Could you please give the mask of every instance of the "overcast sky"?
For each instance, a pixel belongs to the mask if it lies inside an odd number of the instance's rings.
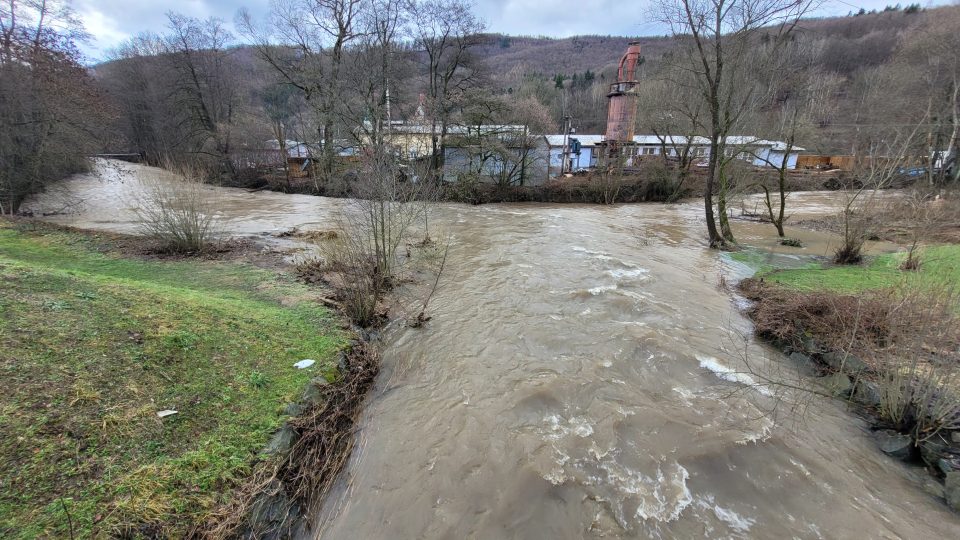
[[[476,13],[485,21],[489,31],[509,34],[540,35],[563,37],[580,34],[653,35],[665,33],[665,29],[648,19],[647,11],[650,0],[476,0]],[[91,60],[102,59],[106,51],[138,33],[147,31],[162,32],[166,21],[165,13],[170,10],[201,18],[215,16],[231,22],[239,8],[244,7],[261,20],[269,9],[269,0],[73,0],[73,4],[93,39],[83,49]],[[908,4],[913,0],[827,0],[817,15],[844,15],[861,7],[868,10],[877,9],[898,1]],[[946,0],[920,0],[921,5],[944,4]]]

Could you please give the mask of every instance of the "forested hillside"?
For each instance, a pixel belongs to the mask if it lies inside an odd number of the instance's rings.
[[[638,133],[704,135],[707,126],[692,82],[680,67],[690,59],[688,36],[577,36],[563,39],[486,34],[467,2],[420,2],[407,9],[385,1],[384,24],[369,31],[351,30],[332,48],[329,32],[292,17],[280,25],[241,17],[241,35],[230,35],[221,19],[198,20],[173,14],[164,33],[140,36],[116,50],[113,59],[92,69],[102,93],[111,106],[114,136],[102,144],[105,151],[139,153],[152,163],[200,161],[223,177],[240,178],[259,166],[258,154],[289,139],[323,147],[322,168],[333,175],[335,147],[381,140],[387,122],[427,118],[437,136],[457,124],[525,124],[535,133],[557,133],[568,115],[578,133],[603,133],[609,85],[615,80],[617,63],[630,40],[640,41]],[[781,140],[790,139],[807,153],[841,154],[890,153],[876,148],[877,142],[905,137],[903,130],[910,126],[911,154],[928,156],[932,148],[956,145],[959,6],[924,10],[914,7],[837,18],[800,20],[785,43],[761,28],[738,60],[741,87],[752,94],[736,97],[743,102],[728,132]]]
[[[310,109],[303,93],[266,60],[264,48],[246,44],[258,36],[231,36],[213,21],[195,21],[176,16],[165,35],[141,37],[118,49],[113,60],[93,69],[118,110],[115,132],[121,135],[106,144],[105,150],[142,152],[156,160],[166,154],[195,151],[197,133],[208,145],[211,132],[221,133],[218,152],[227,151],[226,144],[252,146],[274,138],[280,121],[287,125],[286,139],[317,139],[315,119],[297,108]],[[568,114],[579,132],[601,133],[605,122],[607,85],[615,78],[616,64],[630,40],[642,43],[641,79],[647,84],[662,82],[662,58],[677,46],[675,37],[585,36],[558,38],[477,34],[462,42],[464,49],[450,101],[442,106],[453,116],[468,114],[479,102],[491,121],[518,122],[533,114],[535,128],[555,132]],[[904,75],[929,32],[958,19],[956,7],[929,10],[895,10],[837,18],[803,20],[793,39],[804,43],[806,57],[792,69],[813,69],[827,81],[817,125],[797,142],[812,152],[851,152],[851,134],[874,113],[864,108],[871,78]],[[430,95],[430,71],[422,40],[413,35],[397,38],[388,70],[392,120],[410,117],[416,111],[421,93]],[[336,112],[332,136],[347,139],[356,134],[356,125],[370,118],[370,99],[384,101],[365,80],[371,75],[349,60],[340,71],[339,89],[354,106]],[[890,107],[914,106],[910,80],[887,84],[883,98]],[[660,109],[660,94],[651,90],[642,100],[639,133],[653,130],[651,114]],[[354,41],[342,51],[345,57],[364,57],[363,44]],[[184,100],[205,103],[205,107],[184,107]],[[500,100],[493,108],[481,92]],[[481,29],[472,18],[463,29]],[[201,80],[193,82],[187,77],[199,72]],[[191,133],[178,132],[189,124]],[[223,129],[231,130],[228,138],[222,136]],[[184,117],[199,110],[200,116]],[[467,67],[471,76],[461,76]],[[182,85],[179,93],[171,85]]]

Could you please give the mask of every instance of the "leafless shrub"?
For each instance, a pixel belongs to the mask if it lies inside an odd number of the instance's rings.
[[[839,217],[841,221],[841,243],[834,254],[834,261],[838,264],[856,264],[862,260],[862,247],[877,225],[870,221],[878,216],[878,192],[894,185],[901,173],[903,167],[909,163],[909,157],[920,139],[921,128],[925,125],[922,120],[915,124],[907,124],[898,128],[892,128],[882,135],[874,133],[861,141],[862,147],[853,164],[853,176],[846,180],[847,184],[840,193],[845,200]]]
[[[347,205],[339,219],[339,235],[321,245],[322,258],[301,263],[297,269],[300,276],[308,281],[324,281],[335,291],[339,305],[352,321],[361,326],[375,326],[384,321],[387,311],[383,301],[386,293],[405,280],[406,265],[411,259],[411,247],[423,252],[440,249],[445,254],[446,244],[435,243],[429,236],[429,214],[434,197],[431,191],[435,186],[411,171],[402,171],[394,158],[387,152],[374,150],[362,161],[362,172],[355,189],[360,197]],[[422,223],[424,237],[417,243],[411,242]],[[426,301],[422,303],[420,319],[425,318]]]
[[[362,327],[375,326],[382,319],[383,311],[380,306],[383,295],[387,288],[386,277],[378,272],[374,258],[357,243],[355,235],[345,234],[326,243],[321,247],[322,257],[302,262],[297,268],[298,274],[307,281],[323,281],[332,288],[336,295],[338,306],[351,321]]]
[[[960,304],[960,297],[951,284],[934,288],[914,286],[900,288],[898,296],[899,300],[891,311],[889,325],[890,333],[883,347],[875,348],[873,362],[876,368],[881,397],[880,410],[882,416],[901,429],[911,429],[916,440],[923,440],[943,429],[960,429],[960,333],[957,309]]]
[[[143,190],[136,203],[135,212],[140,224],[142,233],[156,240],[163,250],[178,253],[200,252],[209,246],[215,237],[219,223],[216,213],[216,203],[211,191],[205,188],[201,176],[188,169],[181,169],[180,175],[158,175],[142,180]]]
[[[398,162],[385,148],[373,148],[361,163],[361,173],[356,188],[357,197],[342,215],[342,228],[352,249],[366,254],[373,259],[376,272],[388,280],[394,277],[399,263],[398,250],[425,212],[429,211],[429,201],[420,196],[431,184],[425,180],[414,182],[401,172]]]
[[[595,181],[601,195],[601,203],[607,205],[614,204],[617,202],[620,191],[624,183],[623,176],[623,167],[618,163],[613,166],[603,169],[595,175]]]
[[[944,429],[960,429],[960,296],[952,284],[932,286],[902,285],[886,290],[850,295],[790,291],[749,279],[740,289],[755,303],[748,312],[754,322],[756,334],[793,349],[810,352],[811,344],[840,356],[843,362],[861,360],[864,367],[850,370],[859,379],[867,380],[876,385],[878,396],[877,413],[881,420],[921,441]],[[820,366],[828,371],[832,366]]]
[[[867,235],[867,220],[853,208],[845,208],[842,215],[842,230],[841,243],[834,253],[833,261],[837,264],[859,264],[863,259],[862,251]]]
[[[886,201],[881,210],[884,222],[883,237],[904,243],[907,248],[907,256],[901,265],[901,269],[907,271],[917,270],[921,267],[923,246],[926,242],[937,239],[938,232],[954,222],[952,218],[960,217],[960,212],[955,216],[950,215],[953,206],[945,204],[938,191],[928,186],[917,184],[902,196]]]
[[[879,204],[876,190],[867,190],[854,179],[849,181],[845,188],[839,192],[844,199],[841,210],[835,218],[836,228],[840,236],[840,245],[834,250],[833,260],[834,264],[859,264],[863,259],[863,247],[868,238],[874,235],[876,217],[879,213]]]

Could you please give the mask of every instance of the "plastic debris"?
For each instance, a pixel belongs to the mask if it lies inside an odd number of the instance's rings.
[[[312,359],[305,359],[295,363],[294,366],[298,369],[304,369],[309,367],[313,365],[316,361]]]
[[[164,418],[168,416],[174,415],[178,413],[179,412],[175,410],[165,409],[167,410],[162,410],[156,413],[159,418]]]

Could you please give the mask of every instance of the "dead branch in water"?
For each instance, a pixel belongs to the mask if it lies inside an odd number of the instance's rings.
[[[450,242],[449,237],[444,244],[441,256],[435,272],[435,278],[431,287],[425,296],[420,311],[417,316],[408,322],[408,326],[414,328],[420,328],[425,322],[429,321],[431,317],[426,315],[426,311],[429,303],[436,291],[445,267],[449,251]]]

